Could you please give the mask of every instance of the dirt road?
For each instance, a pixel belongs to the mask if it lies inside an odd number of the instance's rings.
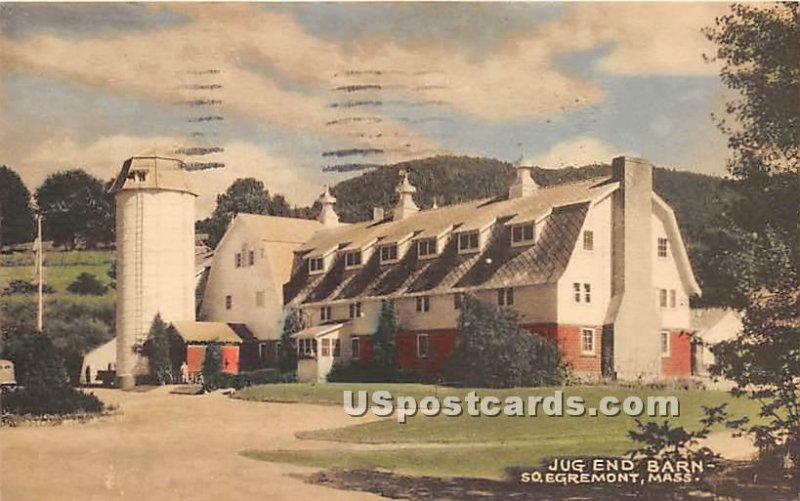
[[[105,402],[119,404],[121,416],[84,424],[69,424],[53,427],[0,428],[0,501],[103,501],[126,500],[171,501],[238,500],[381,499],[373,495],[338,490],[307,484],[293,477],[291,473],[309,473],[315,469],[249,460],[237,454],[244,449],[296,449],[320,447],[319,442],[294,439],[294,432],[354,424],[354,418],[345,415],[340,408],[299,404],[268,404],[231,399],[221,395],[191,396],[170,395],[164,387],[145,393],[130,393],[102,389],[96,392]]]

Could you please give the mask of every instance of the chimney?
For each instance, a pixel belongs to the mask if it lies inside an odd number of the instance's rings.
[[[619,188],[614,194],[612,200],[612,298],[608,318],[613,324],[613,369],[621,379],[641,378],[652,379],[660,377],[661,356],[660,351],[660,312],[656,304],[653,266],[655,247],[652,225],[652,165],[646,160],[627,157],[617,157],[612,160],[612,180],[619,183]]]
[[[416,188],[409,182],[407,172],[404,170],[400,170],[401,180],[396,189],[399,198],[397,204],[394,209],[393,218],[395,220],[400,220],[419,211],[419,209],[413,200],[413,195],[416,191]]]
[[[334,205],[336,202],[336,198],[334,198],[330,192],[329,187],[326,185],[323,192],[317,200],[321,205],[321,210],[318,219],[324,226],[336,226],[340,224],[339,218],[334,209]]]
[[[375,222],[379,222],[383,221],[385,216],[384,209],[383,207],[373,207],[373,215],[372,220]]]
[[[509,199],[515,199],[530,195],[538,189],[538,185],[533,179],[531,175],[532,166],[526,164],[521,160],[515,164],[517,177],[513,184],[509,188]]]

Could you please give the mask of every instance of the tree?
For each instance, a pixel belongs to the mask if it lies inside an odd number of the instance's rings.
[[[394,371],[395,347],[395,338],[397,331],[397,318],[392,301],[383,300],[382,302],[376,331],[373,337],[374,362],[376,370],[382,373],[390,374]]]
[[[106,191],[102,181],[79,169],[74,169],[51,174],[36,191],[36,198],[38,205],[44,216],[43,223],[44,238],[53,240],[55,244],[73,250],[79,243],[91,248],[98,244],[112,242],[114,238],[114,210],[113,203]]]
[[[146,340],[141,348],[141,353],[147,357],[150,374],[153,379],[160,384],[171,382],[174,371],[171,358],[171,346],[169,329],[158,313],[154,318]]]
[[[6,355],[14,362],[17,383],[33,394],[43,394],[53,391],[64,390],[70,388],[69,381],[63,359],[59,355],[51,339],[47,334],[30,331],[26,331],[17,333],[19,337]]]
[[[278,194],[271,196],[268,190],[266,190],[262,181],[249,177],[236,179],[225,192],[217,196],[215,209],[210,217],[198,222],[196,230],[209,234],[207,244],[213,248],[218,244],[231,221],[237,214],[242,213],[282,216],[294,216],[293,211],[284,197]]]
[[[778,3],[768,6],[732,5],[728,14],[717,19],[715,26],[704,31],[708,38],[717,45],[713,59],[722,62],[721,79],[737,97],[726,105],[726,117],[715,117],[720,128],[727,135],[731,156],[728,165],[739,197],[730,210],[731,233],[737,236],[729,264],[735,271],[736,285],[746,299],[743,331],[736,339],[721,343],[714,350],[718,362],[712,371],[736,382],[733,394],[747,396],[760,401],[763,423],[743,425],[756,436],[756,443],[765,455],[789,456],[794,466],[796,479],[800,480],[800,404],[796,385],[800,377],[800,198],[796,195],[800,189],[800,99],[800,9],[796,3]]]
[[[67,288],[68,292],[81,295],[92,295],[103,296],[109,288],[101,282],[92,274],[83,271]]]
[[[445,373],[449,379],[462,382],[470,386],[487,387],[539,386],[560,384],[563,379],[560,350],[555,343],[541,336],[529,333],[520,327],[518,316],[512,309],[502,309],[468,295],[462,300],[455,347],[446,364]]]
[[[34,237],[34,215],[30,204],[31,194],[15,171],[4,165],[0,165],[0,248],[7,245],[32,241]]]
[[[204,361],[201,369],[205,388],[209,390],[212,390],[217,388],[219,380],[222,374],[222,355],[220,345],[215,343],[211,343],[206,346]]]
[[[297,370],[297,362],[296,343],[292,335],[302,330],[305,326],[301,313],[298,309],[292,308],[287,311],[279,343],[278,362],[278,368],[281,373],[288,373]]]

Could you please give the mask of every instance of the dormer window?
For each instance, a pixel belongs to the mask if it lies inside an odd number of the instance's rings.
[[[418,257],[426,257],[433,256],[437,254],[437,243],[436,238],[426,238],[428,239],[419,240],[417,243]]]
[[[527,223],[512,226],[511,231],[511,239],[512,245],[528,245],[534,243],[534,223]]]
[[[467,252],[477,251],[479,247],[479,235],[478,231],[472,231],[459,234],[458,239],[458,248],[460,253]]]
[[[391,244],[380,247],[380,263],[387,263],[394,262],[398,260],[398,244]]]
[[[321,273],[324,269],[324,261],[322,257],[316,258],[308,258],[308,269],[310,274]]]
[[[349,268],[350,267],[356,267],[362,264],[362,251],[352,251],[345,254],[345,266]]]

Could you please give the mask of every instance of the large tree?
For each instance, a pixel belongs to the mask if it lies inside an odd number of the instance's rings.
[[[800,69],[800,14],[797,3],[780,3],[769,5],[732,5],[728,14],[717,19],[715,27],[706,30],[706,35],[718,47],[713,58],[721,62],[721,79],[735,94],[726,107],[726,116],[716,118],[721,130],[728,135],[731,154],[729,168],[739,195],[735,205],[730,207],[731,234],[736,237],[724,252],[738,289],[745,299],[744,329],[737,339],[722,343],[715,350],[718,363],[714,371],[736,382],[735,394],[746,394],[760,402],[763,421],[749,427],[762,451],[790,456],[796,469],[800,473],[800,397],[797,392],[800,379],[800,243]]]
[[[236,179],[225,192],[217,196],[215,209],[210,217],[198,222],[196,230],[209,234],[207,242],[211,247],[215,247],[221,239],[231,221],[237,214],[242,213],[282,216],[293,216],[294,212],[284,197],[280,194],[270,195],[263,182],[250,177]]]
[[[103,182],[80,169],[74,169],[51,174],[36,191],[36,199],[40,210],[44,217],[44,238],[53,240],[55,244],[71,249],[80,244],[91,248],[100,243],[108,243],[114,240],[114,217],[113,202],[107,193]]]
[[[395,370],[395,340],[398,328],[397,321],[397,316],[392,302],[387,300],[382,300],[377,328],[373,336],[374,356],[374,364],[379,373],[389,375]]]
[[[34,215],[30,204],[31,194],[15,171],[4,165],[0,165],[0,249],[4,245],[8,245],[31,241],[34,236]]]
[[[297,362],[296,343],[292,335],[302,330],[305,326],[302,314],[297,308],[290,308],[286,314],[280,340],[278,347],[278,368],[281,373],[289,373],[297,370]]]

